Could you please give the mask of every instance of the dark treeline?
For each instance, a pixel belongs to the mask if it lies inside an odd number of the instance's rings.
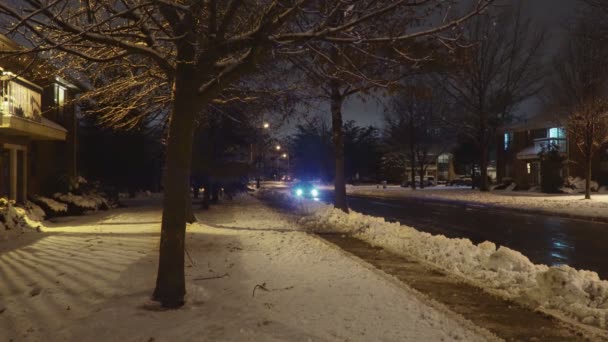
[[[335,178],[334,157],[334,151],[331,128],[329,124],[319,117],[306,123],[297,125],[296,132],[289,138],[289,147],[293,157],[292,162],[292,172],[295,177],[301,179],[316,179],[329,182]],[[353,121],[348,121],[343,125],[344,139],[345,167],[345,178],[350,182],[374,182],[382,178],[380,167],[380,163],[382,156],[382,144],[379,130],[373,126],[363,127],[359,126]]]

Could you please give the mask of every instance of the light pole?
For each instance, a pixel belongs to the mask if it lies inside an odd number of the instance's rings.
[[[260,130],[257,126],[255,129],[255,142],[257,153],[255,160],[256,178],[256,188],[259,189],[260,187],[260,169],[261,167],[260,162],[264,163],[263,162],[263,154],[262,156],[262,160],[260,160],[260,149],[259,145],[260,135],[263,135],[263,131],[270,128],[270,123],[263,121],[262,126],[262,134],[260,134]],[[254,149],[253,144],[251,144],[250,161],[253,165],[254,159]]]
[[[287,180],[288,180],[290,176],[289,177],[290,171],[290,158],[289,154],[285,153],[283,153],[282,157],[287,160],[286,181]]]
[[[275,181],[281,180],[280,179],[280,154],[277,154],[276,157],[276,166]],[[278,153],[281,149],[281,147],[278,143],[275,147],[275,149]]]

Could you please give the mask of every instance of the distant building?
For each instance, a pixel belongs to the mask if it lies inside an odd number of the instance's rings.
[[[40,63],[31,64],[32,73],[28,68],[23,74],[17,75],[24,68],[21,59],[17,59],[0,61],[0,196],[22,202],[31,194],[48,193],[59,190],[61,186],[77,175],[76,147],[77,143],[77,118],[74,106],[68,104],[78,92],[78,88],[69,82],[53,75],[50,68]],[[0,36],[0,50],[18,50],[20,46],[4,36]],[[44,69],[46,72],[36,72]]]
[[[425,163],[426,167],[424,177],[433,177],[436,182],[446,182],[451,180],[455,177],[454,166],[454,158],[452,154],[448,153],[443,153],[439,154],[429,154]],[[405,181],[411,181],[411,168],[409,160],[406,162]],[[419,167],[416,165],[415,176],[419,176]]]
[[[497,177],[499,182],[513,180],[517,185],[518,189],[526,189],[539,185],[541,180],[541,171],[540,155],[542,151],[551,148],[556,148],[560,154],[565,158],[559,171],[563,178],[570,176],[584,178],[584,165],[582,156],[576,145],[569,138],[564,125],[565,121],[550,115],[539,115],[526,121],[504,127],[500,132],[497,138]],[[608,154],[604,147],[593,160],[592,169],[593,178],[601,184],[608,184]]]

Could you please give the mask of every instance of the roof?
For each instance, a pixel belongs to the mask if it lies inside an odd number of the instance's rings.
[[[533,145],[525,148],[519,152],[517,154],[517,159],[524,160],[537,159],[539,158],[539,154],[541,151],[540,147],[535,145]]]
[[[544,113],[535,115],[529,118],[525,118],[516,122],[504,126],[501,128],[505,131],[523,131],[539,129],[557,127],[563,127],[565,124],[565,116],[560,114],[546,112]]]

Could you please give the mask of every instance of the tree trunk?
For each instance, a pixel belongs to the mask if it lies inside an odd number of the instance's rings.
[[[344,98],[340,93],[338,81],[331,81],[331,88],[332,92],[331,101],[332,126],[335,160],[334,194],[334,207],[342,210],[347,213],[349,212],[347,203],[345,177],[344,143],[342,121],[342,115],[341,110]]]
[[[410,162],[411,168],[410,166],[411,180],[411,186],[412,190],[416,190],[415,176],[416,174],[415,158],[411,158]]]
[[[190,197],[190,187],[188,186],[186,190],[186,222],[191,224],[192,223],[196,222],[196,218],[194,215],[193,207],[192,205],[192,201]]]
[[[193,122],[195,114],[199,112],[195,106],[196,100],[196,86],[186,80],[191,79],[193,68],[182,65],[177,69],[173,93],[173,106],[171,115],[167,148],[167,164],[164,195],[158,270],[156,285],[152,299],[160,302],[163,307],[174,308],[184,305],[185,287],[184,260],[187,197],[188,197],[187,187],[189,182],[194,128]]]
[[[420,188],[422,189],[425,187],[424,182],[424,160],[420,160],[424,158],[425,159],[424,157],[422,158],[419,157],[419,170]]]
[[[481,151],[480,160],[480,174],[479,187],[480,191],[485,192],[489,191],[488,176],[487,172],[488,160],[488,155],[487,146],[484,142],[480,147],[480,153]]]
[[[586,175],[585,186],[585,199],[591,199],[591,192],[590,188],[592,171],[591,163],[592,165],[592,159],[590,155],[586,155],[585,158],[585,171]]]
[[[471,174],[470,172],[471,178],[471,188],[473,191],[476,187],[475,180],[475,163],[472,163],[471,166]]]
[[[210,205],[210,198],[211,188],[211,184],[208,180],[208,178],[205,179],[207,179],[203,184],[205,190],[204,190],[202,203],[201,204],[201,208],[205,209],[205,210],[209,209]]]
[[[219,199],[220,185],[218,182],[214,182],[212,183],[211,202],[212,204],[216,204],[219,203]]]

